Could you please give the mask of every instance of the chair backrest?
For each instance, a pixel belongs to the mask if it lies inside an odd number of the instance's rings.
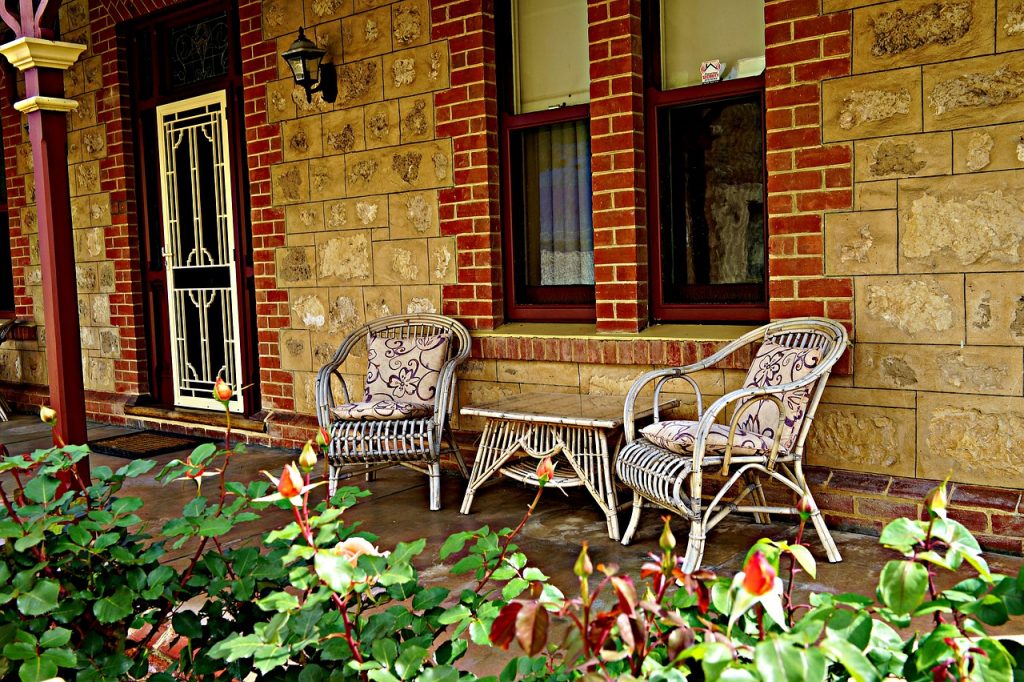
[[[418,314],[392,316],[372,321],[354,334],[362,332],[368,343],[368,365],[363,400],[371,402],[385,400],[436,405],[436,399],[443,396],[450,397],[444,390],[444,376],[446,366],[460,363],[470,352],[469,332],[454,319],[436,315]]]
[[[849,345],[847,331],[839,323],[823,318],[795,318],[767,324],[759,330],[763,336],[762,349],[768,344],[785,349],[779,355],[792,364],[782,370],[785,375],[780,383],[813,376],[813,381],[803,388],[786,392],[780,396],[787,409],[787,416],[782,439],[782,446],[796,454],[800,454],[830,372]],[[765,402],[763,407],[756,408],[763,412],[757,430],[762,431],[766,428],[775,429],[778,423],[778,410],[774,404]],[[746,385],[763,385],[760,380],[752,379],[753,368]]]

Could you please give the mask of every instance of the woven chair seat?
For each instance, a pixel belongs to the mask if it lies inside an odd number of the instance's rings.
[[[669,420],[648,425],[639,431],[644,437],[662,448],[681,454],[692,454],[698,431],[698,422],[686,420]],[[737,428],[732,437],[732,452],[739,455],[767,453],[771,450],[773,438],[757,432],[751,432]],[[729,441],[729,426],[717,423],[710,426],[706,442],[706,452],[724,453]]]

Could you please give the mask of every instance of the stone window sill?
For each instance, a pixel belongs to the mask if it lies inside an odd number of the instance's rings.
[[[493,330],[471,332],[474,338],[532,338],[537,339],[604,340],[630,341],[639,339],[648,340],[673,341],[714,342],[731,341],[756,328],[756,326],[695,324],[659,324],[650,326],[638,333],[598,333],[595,324],[579,323],[507,323]]]

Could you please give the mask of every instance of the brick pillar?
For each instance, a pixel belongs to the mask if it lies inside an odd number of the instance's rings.
[[[443,286],[443,313],[459,318],[471,329],[492,329],[503,321],[502,260],[498,150],[498,120],[494,12],[493,0],[431,0],[432,40],[448,40],[451,63],[450,89],[434,94],[437,139],[453,138],[454,186],[439,190],[439,216],[441,235],[455,236],[457,256],[457,283]]]
[[[647,232],[644,143],[643,68],[641,36],[641,0],[588,0],[590,76],[594,244],[597,328],[599,332],[636,332],[646,327],[648,316]]]
[[[291,325],[287,291],[277,288],[275,250],[285,246],[284,209],[271,206],[271,166],[283,160],[279,123],[269,123],[266,84],[276,79],[279,58],[275,39],[263,40],[260,0],[244,0],[239,4],[240,44],[242,55],[243,91],[251,218],[251,244],[253,259],[261,402],[264,409],[294,410],[294,387],[291,373],[280,369],[279,330]]]
[[[766,107],[769,231],[770,316],[774,319],[806,315],[827,316],[852,326],[852,280],[847,277],[824,277],[823,212],[852,208],[852,151],[850,143],[821,145],[821,79],[849,75],[851,67],[851,15],[849,11],[820,16],[820,0],[767,0],[765,7],[766,31]]]

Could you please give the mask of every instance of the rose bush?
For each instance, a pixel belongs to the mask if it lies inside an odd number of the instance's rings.
[[[944,484],[928,495],[926,520],[897,519],[886,526],[879,541],[898,555],[883,568],[875,596],[811,594],[800,602],[794,594],[795,575],[815,576],[816,565],[802,541],[805,516],[793,542],[762,540],[752,547],[740,572],[729,580],[704,571],[684,575],[667,518],[655,553],[642,566],[638,583],[614,566],[593,564],[585,544],[574,566],[580,595],[568,600],[513,542],[539,503],[542,485],[517,527],[453,533],[438,550],[454,574],[473,576],[473,587],[454,595],[443,587],[423,585],[414,564],[426,548],[424,539],[383,549],[379,539],[344,521],[344,512],[368,493],[349,486],[327,501],[313,476],[328,445],[323,433],[277,476],[245,484],[229,479],[230,464],[245,448],[231,443],[230,414],[223,446],[201,445],[184,460],[170,462],[157,478],[195,483],[195,497],[156,533],[146,533],[140,518],[141,499],[120,495],[125,481],[152,471],[153,462],[135,461],[115,471],[94,466],[89,484],[76,478],[75,464],[89,455],[83,446],[56,447],[0,461],[0,679],[153,680],[273,679],[278,680],[474,680],[463,659],[471,644],[517,648],[500,679],[803,680],[1013,680],[1024,675],[1024,653],[1018,645],[987,636],[985,630],[1024,612],[1024,572],[1015,577],[992,574],[971,533],[947,515]],[[273,505],[290,515],[290,522],[262,536],[258,546],[225,546],[232,529],[261,517]],[[937,587],[937,573],[969,568],[973,575],[942,591]],[[165,564],[170,552],[188,546],[188,560],[179,571]],[[155,666],[157,644],[179,651],[169,666]],[[543,485],[554,474],[551,460],[542,460],[536,475]],[[232,389],[219,383],[214,396],[227,407]],[[57,416],[50,411],[41,416],[53,427]]]

